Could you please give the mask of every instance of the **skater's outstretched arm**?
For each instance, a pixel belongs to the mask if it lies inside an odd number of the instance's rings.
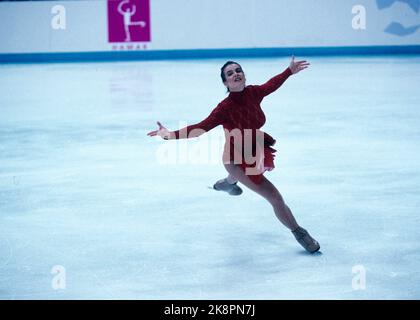
[[[261,99],[275,91],[287,80],[290,75],[295,74],[306,68],[310,65],[306,60],[298,61],[294,61],[295,57],[292,55],[291,61],[288,68],[286,69],[280,74],[272,78],[264,84],[259,86],[254,86],[258,91],[259,95]]]
[[[195,138],[223,123],[224,119],[223,112],[219,103],[219,106],[215,108],[207,118],[200,122],[196,124],[185,127],[179,130],[173,131],[169,130],[165,127],[158,121],[158,130],[155,130],[148,133],[148,136],[159,136],[163,139],[167,140],[176,139]]]

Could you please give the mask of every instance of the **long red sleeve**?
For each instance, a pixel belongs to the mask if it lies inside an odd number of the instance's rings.
[[[207,118],[200,122],[196,124],[188,126],[179,130],[174,131],[175,139],[179,139],[194,138],[199,136],[204,133],[209,131],[219,125],[223,124],[223,120],[224,116],[220,109],[220,105],[214,109]]]
[[[280,74],[274,77],[269,80],[264,84],[259,86],[255,86],[261,99],[266,96],[270,94],[279,88],[287,79],[292,73],[290,68],[288,68],[285,70]]]

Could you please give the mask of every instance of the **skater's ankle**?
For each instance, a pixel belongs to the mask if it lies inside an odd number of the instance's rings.
[[[300,226],[299,226],[289,229],[292,231],[290,232],[295,232],[300,229],[302,229],[302,227]]]

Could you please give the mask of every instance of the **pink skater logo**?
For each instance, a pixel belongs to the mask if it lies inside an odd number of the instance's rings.
[[[150,42],[150,19],[149,0],[108,0],[108,28],[109,42]]]

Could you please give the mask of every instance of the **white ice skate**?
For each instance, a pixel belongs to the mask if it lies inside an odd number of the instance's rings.
[[[311,253],[313,253],[319,250],[320,246],[318,242],[310,236],[308,232],[304,228],[300,227],[299,226],[296,230],[292,231],[292,232],[296,239],[302,246],[304,249]]]
[[[213,186],[213,189],[219,191],[224,191],[231,195],[237,196],[238,195],[242,194],[243,191],[242,190],[238,185],[237,187],[237,182],[233,184],[228,183],[226,178],[216,182]]]

